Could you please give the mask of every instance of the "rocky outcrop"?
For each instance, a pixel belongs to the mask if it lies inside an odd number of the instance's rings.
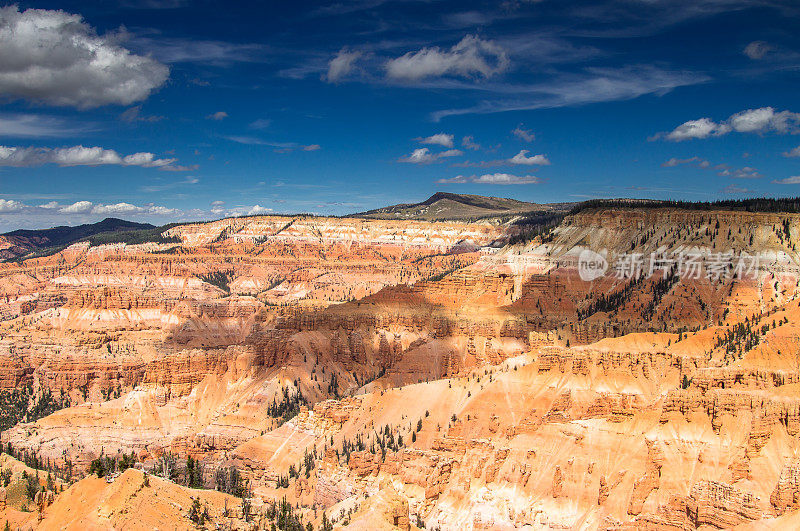
[[[644,475],[637,479],[634,484],[627,512],[631,515],[637,515],[641,513],[646,500],[652,491],[659,488],[661,476],[661,469],[664,463],[664,455],[658,443],[650,440],[646,440],[647,450],[647,456]]]
[[[376,475],[380,468],[381,462],[375,454],[365,451],[351,452],[348,464],[350,470],[358,477],[363,477],[369,475]]]
[[[40,513],[53,503],[55,497],[53,491],[40,491],[36,493],[33,502],[37,508]]]
[[[770,502],[779,516],[790,510],[800,509],[800,461],[796,460],[792,461],[784,465],[781,470],[778,482],[770,496]]]
[[[557,498],[561,496],[563,491],[563,484],[564,478],[560,466],[556,466],[554,472],[552,482],[552,497]]]
[[[686,504],[686,511],[695,526],[708,525],[720,529],[727,529],[743,523],[763,518],[767,516],[759,507],[758,498],[749,492],[741,490],[724,483],[712,481],[700,481],[693,486]]]
[[[709,416],[714,429],[718,431],[725,419],[738,418],[747,418],[750,424],[749,436],[747,448],[748,456],[756,455],[767,443],[774,428],[781,426],[791,437],[800,432],[800,400],[789,398],[774,399],[764,395],[743,391],[715,389],[704,394],[698,391],[688,390],[671,390],[664,401],[661,417],[662,423],[668,421],[676,412],[684,416],[694,413],[701,412]]]

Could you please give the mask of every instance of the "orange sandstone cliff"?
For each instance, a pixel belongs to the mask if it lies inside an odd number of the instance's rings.
[[[0,264],[0,388],[10,413],[4,416],[2,471],[16,469],[0,494],[0,516],[23,528],[267,527],[280,516],[306,524],[361,529],[704,529],[787,528],[800,521],[800,353],[798,255],[800,215],[669,208],[585,208],[567,216],[550,232],[529,237],[515,224],[261,216],[175,226],[166,232],[181,242],[91,247],[81,242],[50,256]],[[665,258],[666,266],[627,276],[621,262],[634,256]],[[608,261],[605,273],[589,279],[581,269],[587,250]],[[697,274],[668,261],[675,256],[702,256]],[[759,256],[737,275],[731,259]],[[39,481],[30,500],[26,488],[38,469]]]

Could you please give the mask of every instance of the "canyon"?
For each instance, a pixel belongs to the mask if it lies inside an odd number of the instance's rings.
[[[100,244],[84,240],[34,255],[30,243],[3,236],[6,262],[0,263],[0,397],[3,401],[0,470],[9,477],[0,491],[0,518],[16,528],[269,528],[272,523],[327,529],[641,529],[662,530],[794,528],[800,523],[800,392],[800,214],[773,210],[602,201],[528,216],[516,205],[505,215],[435,221],[412,218],[418,204],[365,217],[251,216],[168,226],[149,242]]]

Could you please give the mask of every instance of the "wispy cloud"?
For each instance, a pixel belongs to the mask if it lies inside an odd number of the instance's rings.
[[[131,9],[163,10],[168,9],[177,9],[188,5],[188,0],[122,0],[119,2],[121,7]]]
[[[476,142],[475,141],[474,137],[470,135],[471,136],[464,136],[461,143],[462,147],[466,149],[472,150],[476,150],[476,151],[481,149],[481,145]]]
[[[537,165],[542,166],[550,165],[551,163],[546,154],[538,154],[532,156],[528,155],[529,150],[522,150],[511,158],[503,159],[499,159],[483,161],[465,161],[452,164],[455,167],[468,167],[487,168],[499,166],[526,165],[531,166]]]
[[[783,156],[791,158],[798,157],[800,157],[800,146],[796,147],[783,153]]]
[[[778,179],[771,181],[774,184],[800,184],[800,175],[796,176],[793,176],[781,179]]]
[[[387,76],[391,79],[404,82],[413,82],[428,78],[436,78],[445,76],[468,77],[476,76],[486,78],[493,76],[506,70],[509,65],[508,55],[504,49],[493,41],[485,40],[473,35],[467,35],[459,42],[446,50],[435,47],[425,47],[415,52],[409,52],[402,56],[388,61],[386,65]]]
[[[669,168],[684,165],[692,165],[698,168],[715,172],[720,176],[738,179],[759,179],[764,177],[759,171],[754,168],[747,166],[740,168],[733,168],[726,164],[713,164],[707,160],[696,156],[684,159],[672,158],[661,164],[662,167]]]
[[[469,183],[478,184],[507,185],[536,184],[541,182],[541,179],[532,175],[519,176],[505,173],[496,173],[492,174],[476,175],[469,176],[459,175],[455,177],[439,179],[436,182],[440,184],[465,184]]]
[[[427,148],[419,148],[414,150],[408,155],[397,160],[400,162],[418,164],[427,164],[439,161],[444,158],[459,156],[464,153],[457,149],[451,149],[441,152],[432,152]]]
[[[449,148],[454,148],[454,135],[442,133],[438,133],[428,137],[423,137],[415,139],[420,143],[430,145],[438,145]]]
[[[283,142],[269,141],[250,136],[232,135],[223,137],[234,142],[246,145],[256,145],[276,148],[276,152],[285,153],[296,150],[309,151],[316,151],[322,148],[319,144],[301,144],[293,142]]]
[[[691,157],[683,159],[671,158],[660,165],[663,167],[675,167],[680,165],[687,164],[697,163],[698,167],[705,168],[711,164],[709,162],[696,156]]]
[[[182,172],[195,171],[200,168],[199,164],[186,165],[170,164],[160,168],[161,170],[169,172]]]
[[[128,123],[141,122],[157,122],[163,120],[165,116],[151,115],[146,115],[142,114],[142,105],[137,105],[126,110],[120,115],[120,119]]]
[[[703,21],[722,13],[731,13],[759,7],[774,7],[779,14],[791,9],[792,2],[772,2],[768,0],[649,0],[637,2],[607,2],[578,5],[562,4],[563,14],[570,16],[572,23],[570,34],[586,38],[631,38],[655,35],[688,21]],[[525,4],[519,0],[516,4]]]
[[[0,137],[21,138],[42,138],[71,136],[95,130],[93,126],[71,124],[62,118],[39,114],[6,114],[0,116]]]
[[[325,78],[329,83],[338,83],[350,74],[353,70],[356,62],[364,53],[356,50],[350,50],[346,48],[342,48],[337,54],[328,64],[328,69]]]
[[[168,182],[164,183],[142,186],[140,190],[148,193],[164,191],[190,185],[194,185],[199,183],[199,178],[192,176],[187,176],[187,177],[179,181]]]
[[[253,43],[247,44],[234,43],[222,41],[166,37],[157,32],[152,31],[148,33],[122,34],[118,37],[135,49],[147,54],[165,63],[198,63],[217,66],[229,66],[236,63],[265,62],[272,59],[271,49],[267,45]]]
[[[664,70],[650,65],[616,68],[586,68],[583,72],[557,74],[546,82],[530,84],[484,84],[479,87],[483,92],[497,95],[470,107],[449,109],[433,112],[430,117],[435,121],[454,115],[481,114],[572,106],[594,103],[634,99],[648,94],[663,95],[679,87],[703,83],[709,80],[708,76],[692,72]]]
[[[512,132],[516,137],[526,142],[533,142],[535,139],[535,133],[531,130],[525,129],[523,124],[519,124]]]
[[[250,123],[248,127],[252,129],[266,129],[271,125],[272,121],[269,119],[265,119],[257,119]]]
[[[762,41],[753,41],[746,46],[743,51],[744,55],[754,60],[759,60],[764,58],[767,54],[773,50],[773,47],[766,42]]]
[[[754,191],[750,189],[733,184],[731,184],[722,189],[721,192],[727,194],[742,194],[753,193]]]

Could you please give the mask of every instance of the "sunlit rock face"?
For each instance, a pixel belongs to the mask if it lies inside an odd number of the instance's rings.
[[[7,392],[30,389],[28,414],[14,420],[2,434],[3,442],[34,455],[75,479],[83,478],[96,457],[134,453],[140,466],[151,472],[165,455],[174,454],[182,467],[189,456],[202,462],[204,487],[214,488],[216,471],[234,466],[249,485],[255,509],[284,498],[318,526],[324,513],[335,525],[367,529],[486,529],[539,528],[635,529],[792,528],[800,519],[800,470],[797,459],[800,424],[800,338],[796,252],[800,219],[796,215],[669,209],[589,209],[566,217],[551,233],[507,246],[520,227],[510,224],[261,216],[175,226],[168,231],[182,242],[99,246],[78,243],[54,255],[0,265],[0,388]],[[668,274],[647,269],[639,279],[621,276],[615,262],[622,255],[689,252],[760,255],[761,261],[749,276]],[[131,470],[116,487],[89,476],[43,505],[42,525],[68,514],[89,523],[95,513],[68,512],[105,492],[115,519],[128,504],[116,493],[139,486],[142,474]],[[587,281],[581,273],[580,255],[586,248],[608,259],[608,272]],[[183,504],[194,496],[182,475],[152,487]],[[203,493],[214,516],[225,510],[226,499]],[[34,415],[36,399],[50,396],[44,415]]]

